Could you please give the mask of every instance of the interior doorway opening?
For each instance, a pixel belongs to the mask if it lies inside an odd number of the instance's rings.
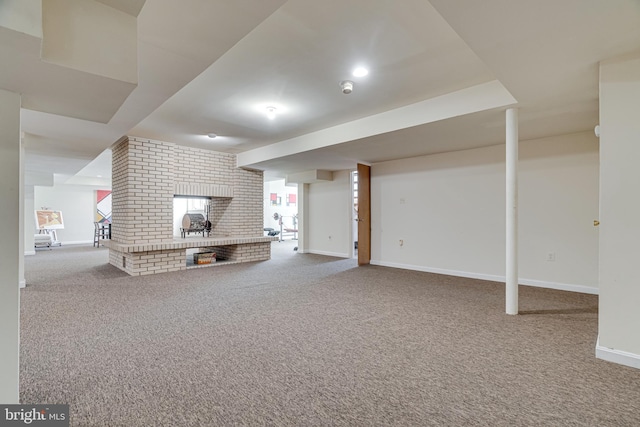
[[[264,194],[263,198],[264,212],[264,232],[265,236],[273,236],[278,237],[278,241],[272,243],[272,258],[280,256],[285,248],[287,253],[297,251],[298,247],[298,188],[297,184],[287,185],[284,179],[264,181]]]
[[[352,243],[351,247],[352,251],[352,258],[357,258],[358,254],[358,219],[359,221],[358,212],[358,171],[351,171],[351,189],[352,187],[351,196],[352,200],[351,229]]]

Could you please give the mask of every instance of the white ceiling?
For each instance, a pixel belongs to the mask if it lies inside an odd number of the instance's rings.
[[[504,107],[518,103],[521,140],[593,129],[598,120],[598,61],[640,50],[640,3],[636,0],[487,0],[479,1],[421,0],[324,0],[233,0],[153,0],[130,2],[107,0],[101,2],[136,17],[138,21],[138,85],[125,99],[116,82],[108,86],[71,70],[55,69],[35,57],[36,39],[0,27],[0,87],[25,94],[22,116],[28,169],[67,175],[91,176],[95,172],[83,167],[123,135],[128,134],[240,154],[244,165],[265,169],[273,176],[313,169],[350,169],[358,162],[373,163],[393,159],[498,144],[504,139]],[[451,108],[451,94],[474,94],[490,86],[481,98],[456,98],[460,108]],[[350,77],[350,70],[359,63],[368,66],[371,74],[363,78]],[[353,94],[341,94],[339,83],[347,78],[356,82]],[[276,120],[267,119],[263,109],[270,104],[279,108]],[[110,110],[116,111],[105,124],[99,121]],[[104,155],[93,166],[109,161]],[[213,131],[219,138],[205,137]]]

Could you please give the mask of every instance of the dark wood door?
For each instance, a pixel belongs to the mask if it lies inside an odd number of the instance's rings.
[[[358,177],[358,265],[369,265],[371,256],[371,205],[370,198],[371,194],[370,189],[370,166],[359,164],[357,165]]]

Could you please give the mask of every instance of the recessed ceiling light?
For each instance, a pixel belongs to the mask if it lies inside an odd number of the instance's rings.
[[[267,108],[266,106],[267,113],[267,117],[271,120],[275,119],[276,113],[276,107],[272,106],[268,106]]]
[[[212,139],[217,137],[218,136],[214,133],[208,133],[207,136]]]
[[[358,67],[354,69],[352,73],[354,77],[363,77],[369,74],[369,70],[363,67]]]

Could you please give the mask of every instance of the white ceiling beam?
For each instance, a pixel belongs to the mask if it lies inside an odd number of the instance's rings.
[[[490,82],[481,84],[392,110],[349,122],[238,154],[238,167],[244,167],[261,162],[308,151],[331,146],[380,134],[477,112],[483,111],[515,104],[516,100],[499,81],[495,80]]]

